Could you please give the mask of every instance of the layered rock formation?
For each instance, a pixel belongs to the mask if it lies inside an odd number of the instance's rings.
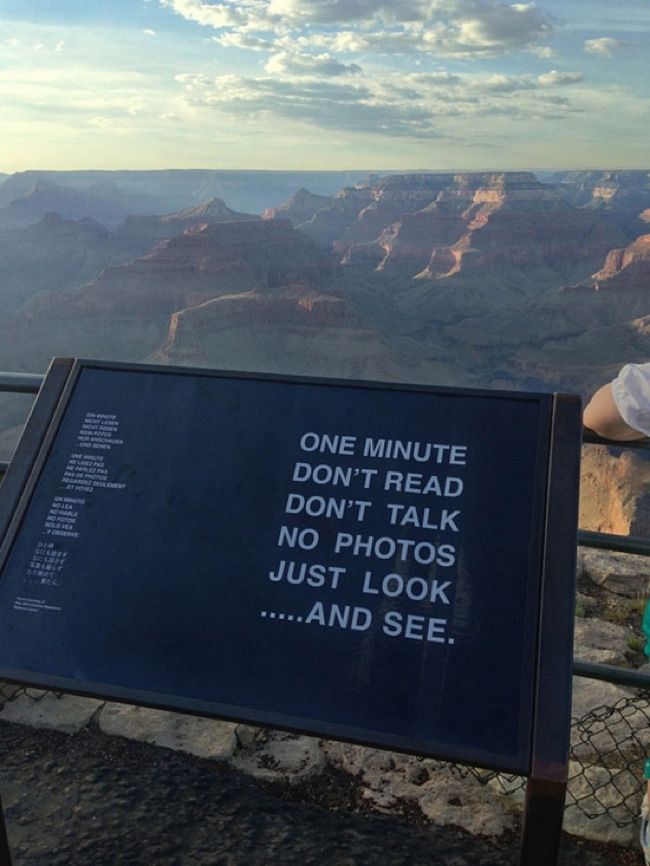
[[[168,316],[183,308],[198,305],[220,295],[292,284],[296,281],[307,281],[318,285],[328,273],[329,265],[318,248],[305,236],[295,232],[288,221],[250,219],[246,220],[193,225],[182,234],[162,243],[155,251],[126,265],[106,269],[96,280],[74,292],[52,293],[34,298],[25,311],[28,318],[112,315]]]
[[[0,274],[2,279],[0,300],[4,314],[12,313],[33,296],[45,292],[66,290],[82,286],[93,280],[107,267],[124,264],[152,250],[161,242],[197,224],[210,224],[223,221],[252,220],[257,217],[233,212],[219,199],[214,199],[200,206],[163,216],[131,216],[113,232],[92,218],[69,220],[54,212],[49,213],[39,222],[22,229],[0,230]]]
[[[293,229],[288,220],[253,218],[194,225],[158,246],[153,252],[126,265],[107,268],[97,279],[74,291],[44,293],[32,299],[11,322],[5,346],[36,339],[38,364],[44,366],[52,355],[60,354],[272,371],[375,378],[393,380],[405,377],[403,368],[378,333],[365,325],[343,296],[335,290],[330,259],[311,239]],[[159,222],[140,218],[132,223],[157,232]],[[171,222],[177,227],[185,217],[178,215]],[[417,380],[418,363],[409,363]]]
[[[212,299],[202,304],[184,309],[172,315],[167,350],[182,350],[198,346],[205,337],[209,337],[220,331],[247,325],[261,325],[284,326],[289,329],[296,327],[331,328],[351,328],[359,330],[364,327],[362,321],[350,308],[344,297],[317,291],[307,284],[301,286],[295,285],[272,292],[253,291],[236,295],[227,295]]]
[[[290,220],[295,226],[307,221],[320,209],[329,205],[332,197],[316,195],[301,187],[287,202],[278,206],[264,209],[261,215],[263,219],[285,218]]]
[[[561,281],[564,274],[592,271],[614,244],[626,241],[623,233],[592,210],[580,210],[567,204],[554,189],[525,172],[483,174],[394,176],[382,179],[371,186],[348,188],[333,198],[328,206],[322,206],[298,228],[321,244],[333,246],[336,256],[344,265],[398,272],[403,276],[436,279],[459,277],[477,283],[498,272],[511,279],[507,272],[518,271],[519,288],[527,288],[526,270],[532,272],[537,285]]]
[[[135,240],[140,246],[144,243],[150,248],[197,225],[209,225],[220,222],[247,221],[254,220],[256,216],[233,211],[220,198],[213,198],[197,206],[192,206],[164,216],[148,215],[130,215],[114,232],[115,242],[122,244],[132,244]]]
[[[593,275],[594,281],[594,289],[598,291],[607,290],[641,291],[650,289],[650,233],[640,237],[626,248],[613,250],[608,253],[603,268]]]
[[[0,227],[17,228],[40,220],[47,211],[56,211],[69,220],[92,217],[113,229],[130,214],[162,214],[198,205],[216,197],[223,199],[235,210],[258,214],[265,208],[273,206],[304,186],[321,195],[333,194],[342,187],[359,181],[367,174],[362,171],[290,171],[170,170],[145,171],[131,170],[30,171],[18,172],[8,177],[0,176]]]
[[[167,216],[132,216],[113,232],[91,220],[71,221],[54,215],[21,232],[0,234],[0,269],[4,278],[5,316],[0,321],[0,365],[6,369],[42,371],[53,355],[68,355],[436,384],[589,392],[613,374],[623,362],[650,359],[649,234],[629,242],[616,219],[618,193],[598,193],[607,206],[575,207],[529,173],[396,175],[346,188],[331,198],[300,190],[284,205],[265,212],[263,219],[234,211],[218,198]],[[645,462],[637,455],[608,466],[595,463],[585,488],[606,517],[588,516],[594,528],[636,532],[645,526],[645,486],[631,483],[646,477]],[[41,293],[18,310],[26,295],[17,295],[8,311],[9,287],[24,281]],[[30,251],[18,268],[23,242]]]
[[[551,176],[550,180],[561,195],[571,204],[577,207],[595,209],[608,219],[617,225],[626,233],[628,240],[632,240],[642,232],[643,212],[650,208],[650,172],[644,171],[618,170],[620,171],[590,171],[560,172]]]
[[[47,212],[61,213],[67,219],[76,221],[100,215],[103,223],[113,223],[119,221],[122,216],[122,204],[119,200],[116,187],[110,183],[98,183],[82,191],[72,186],[62,185],[42,177],[35,177],[30,188],[0,209],[0,228],[21,228],[40,221]]]
[[[337,294],[320,291],[307,284],[219,297],[200,305],[184,309],[172,315],[167,343],[151,360],[163,363],[292,374],[395,381],[405,377],[404,361],[395,356],[390,346],[353,311],[345,298]],[[409,378],[419,381],[424,376],[415,361],[411,366]]]
[[[549,182],[558,189],[564,198],[576,207],[584,207],[627,210],[638,212],[647,207],[650,200],[650,172],[646,170],[587,170],[583,171],[556,172],[549,177]]]
[[[5,316],[14,312],[31,297],[40,292],[69,288],[83,284],[94,276],[113,259],[115,252],[106,229],[93,219],[74,221],[65,220],[57,214],[51,213],[38,223],[22,230],[13,230],[0,233],[0,263],[2,312]]]
[[[554,187],[525,172],[494,173],[396,175],[346,187],[333,197],[315,195],[302,188],[284,205],[265,211],[265,220],[235,212],[219,198],[168,216],[132,216],[107,237],[114,257],[99,276],[71,292],[43,294],[33,299],[19,316],[2,326],[3,365],[26,357],[28,342],[36,343],[36,355],[73,353],[136,358],[156,356],[190,355],[188,337],[198,321],[201,337],[195,351],[208,360],[230,340],[234,366],[244,344],[259,345],[260,326],[274,332],[276,366],[283,320],[295,339],[298,328],[312,327],[295,316],[309,308],[314,335],[346,330],[315,316],[326,307],[312,297],[346,298],[349,306],[375,332],[386,353],[399,361],[386,376],[438,383],[525,388],[588,388],[617,364],[647,351],[649,305],[642,285],[645,240],[630,242],[612,215],[619,197],[609,194],[607,207],[575,207],[563,199]],[[205,189],[222,180],[200,172],[195,179]],[[357,359],[349,368],[359,369],[359,353],[349,343],[344,350]],[[330,344],[337,376],[341,349]],[[145,189],[148,179],[137,175],[133,182]],[[232,301],[213,305],[212,301],[226,296]],[[560,292],[562,286],[591,287]],[[306,305],[296,306],[295,289]],[[595,273],[600,291],[593,291]],[[245,328],[257,328],[255,338]],[[372,341],[359,339],[367,349]]]

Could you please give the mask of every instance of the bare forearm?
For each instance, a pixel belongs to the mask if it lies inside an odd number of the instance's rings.
[[[627,441],[645,438],[644,434],[628,425],[622,418],[614,400],[611,383],[608,383],[600,388],[593,396],[584,410],[583,421],[585,426],[602,437],[614,440]]]

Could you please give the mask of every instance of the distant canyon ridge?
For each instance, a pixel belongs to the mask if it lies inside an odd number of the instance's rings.
[[[443,385],[589,393],[626,362],[650,360],[650,171],[419,173],[376,175],[360,172],[22,172],[0,182],[0,369],[40,373],[56,355]],[[5,429],[20,424],[24,405],[5,397],[2,425]]]

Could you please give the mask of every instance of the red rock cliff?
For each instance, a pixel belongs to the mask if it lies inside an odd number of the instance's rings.
[[[650,234],[639,237],[635,242],[625,248],[611,250],[606,258],[603,268],[593,275],[595,290],[646,290],[650,288]]]

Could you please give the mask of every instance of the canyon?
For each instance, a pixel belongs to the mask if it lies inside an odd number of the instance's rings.
[[[233,209],[218,197],[164,215],[132,214],[110,230],[92,214],[77,220],[50,211],[32,225],[0,231],[0,270],[5,277],[1,365],[22,369],[42,369],[53,354],[96,354],[130,360],[156,357],[163,362],[206,363],[217,345],[224,365],[239,367],[246,343],[244,311],[249,311],[261,354],[249,362],[260,369],[277,369],[279,336],[272,336],[274,361],[259,346],[260,328],[278,329],[286,315],[296,337],[295,309],[287,299],[310,291],[342,300],[363,327],[365,349],[380,347],[394,378],[442,384],[588,391],[620,362],[647,355],[647,215],[650,211],[650,190],[646,173],[569,174],[546,184],[527,171],[498,173],[390,175],[347,186],[330,196],[300,188],[284,202],[255,214]],[[360,351],[348,366],[340,349],[330,352],[334,325],[314,320],[310,343],[317,355],[317,335],[327,334],[317,372],[326,375],[357,375]],[[0,188],[0,206],[26,180],[12,176]],[[201,347],[192,360],[186,323],[201,334]],[[239,331],[228,353],[224,348],[230,324]],[[0,208],[5,217],[16,204],[32,198],[29,193]],[[99,181],[75,192],[88,202]],[[62,211],[70,199],[70,187],[61,187]],[[228,294],[230,302],[202,307]],[[37,179],[52,193],[53,179]],[[351,351],[346,329],[339,331]],[[303,314],[299,327],[311,327]]]
[[[650,172],[595,171],[546,173],[514,172],[392,174],[197,172],[25,172],[0,182],[0,369],[41,373],[57,355],[465,387],[577,392],[585,397],[626,362],[650,358]],[[25,410],[20,400],[2,398],[3,429],[19,427]],[[615,525],[633,527],[645,518],[627,515]]]

